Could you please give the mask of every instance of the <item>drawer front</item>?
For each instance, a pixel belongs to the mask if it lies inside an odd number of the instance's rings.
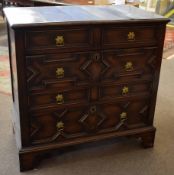
[[[123,49],[111,51],[107,51],[103,52],[103,60],[109,65],[109,69],[102,75],[102,80],[103,82],[108,81],[121,81],[130,80],[130,81],[146,79],[147,80],[151,80],[153,77],[155,71],[158,64],[157,53],[157,48],[153,47],[152,48],[150,47],[151,48],[127,49]]]
[[[137,100],[117,102],[105,104],[95,104],[86,106],[66,108],[57,109],[52,111],[43,111],[39,113],[35,113],[31,114],[30,122],[30,136],[32,144],[41,144],[55,142],[61,142],[82,137],[92,137],[92,136],[109,132],[125,131],[131,129],[143,127],[147,125],[149,110],[149,102],[148,98],[143,100]]]
[[[48,88],[46,92],[43,91],[42,93],[34,93],[28,96],[28,105],[31,110],[37,110],[47,108],[51,108],[60,106],[64,105],[68,105],[85,103],[89,102],[90,92],[90,90],[86,88],[87,89],[81,89],[65,90],[49,89]]]
[[[111,51],[98,52],[82,53],[72,53],[48,54],[36,56],[30,56],[26,57],[26,62],[27,86],[29,91],[40,91],[48,88],[52,88],[63,89],[72,86],[70,87],[85,85],[91,85],[91,82],[100,82],[104,83],[113,82],[138,81],[143,79],[148,80],[152,80],[155,71],[158,63],[157,54],[157,48],[153,47],[148,48],[128,49],[123,49]]]
[[[70,29],[54,30],[34,31],[30,31],[26,32],[26,49],[29,50],[41,50],[43,54],[43,52],[47,52],[48,50],[61,51],[67,51],[69,49],[68,51],[72,50],[81,50],[87,48],[91,48],[93,44],[93,34],[91,30],[86,28],[78,28],[72,29],[74,28]]]
[[[109,85],[101,86],[100,91],[100,98],[103,100],[119,98],[124,97],[122,98],[126,97],[137,96],[141,95],[150,94],[152,89],[152,84],[149,82],[144,83],[138,82],[134,83],[130,82],[128,83],[121,84],[117,85],[113,85],[115,84]]]
[[[105,48],[112,48],[117,47],[117,48],[125,46],[128,47],[133,47],[137,46],[139,47],[141,46],[156,45],[158,40],[157,30],[155,27],[141,26],[143,27],[137,26],[135,27],[112,27],[104,28],[102,32],[102,47]]]

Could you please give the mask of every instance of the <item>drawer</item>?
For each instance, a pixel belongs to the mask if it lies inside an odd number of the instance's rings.
[[[138,46],[136,47],[152,45],[156,45],[158,41],[158,35],[157,28],[153,26],[145,26],[121,27],[117,26],[119,27],[108,27],[103,29],[102,34],[102,47],[105,48],[113,48],[118,47],[116,48],[123,47],[133,47]]]
[[[27,86],[29,91],[39,91],[48,88],[57,88],[57,89],[69,87],[70,86],[87,85],[91,84],[91,80],[98,81],[103,74],[104,71],[110,67],[102,60],[102,55],[98,52],[91,52],[85,53],[77,52],[75,53],[65,53],[53,54],[49,54],[34,56],[27,56],[26,59],[26,66],[27,82]]]
[[[61,142],[74,139],[78,139],[84,137],[90,137],[102,134],[113,132],[122,132],[126,131],[130,129],[139,128],[147,126],[149,109],[149,104],[150,104],[148,99],[138,99],[140,100],[124,101],[104,104],[100,104],[86,105],[78,107],[65,108],[57,109],[50,111],[45,111],[33,113],[30,116],[30,136],[32,144],[42,144],[54,142]]]
[[[27,51],[31,51],[31,50],[35,51],[39,51],[39,49],[42,53],[53,52],[60,51],[58,52],[65,51],[69,50],[67,51],[83,50],[87,49],[92,48],[93,42],[93,33],[91,29],[85,28],[71,28],[73,29],[67,28],[62,28],[53,30],[33,31],[27,31],[26,34],[26,46],[25,46]]]
[[[103,52],[103,60],[109,65],[109,69],[102,75],[101,81],[105,82],[106,81],[112,82],[113,81],[132,81],[136,80],[136,81],[144,79],[148,80],[152,80],[155,72],[160,60],[158,57],[157,48],[155,47],[147,47],[149,48],[144,48],[124,49],[119,49],[112,51],[113,50]]]
[[[137,96],[141,95],[150,94],[152,89],[152,84],[149,82],[141,83],[143,82],[135,82],[137,83],[128,82],[130,83],[126,83],[117,85],[111,84],[113,85],[107,85],[101,86],[100,91],[100,98],[103,100],[119,98],[123,97],[124,98],[126,97]]]
[[[80,89],[65,90],[47,89],[46,92],[38,93],[34,93],[28,96],[28,105],[31,110],[38,110],[41,108],[47,108],[58,107],[62,105],[68,105],[85,103],[89,102],[90,92],[90,90],[86,88],[82,89],[78,88]]]

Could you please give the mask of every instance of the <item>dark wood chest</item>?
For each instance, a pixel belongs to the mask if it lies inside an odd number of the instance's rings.
[[[154,142],[155,132],[153,122],[162,56],[163,44],[167,19],[157,15],[143,11],[134,7],[126,6],[76,6],[72,7],[59,7],[13,8],[5,9],[8,25],[10,59],[12,83],[13,101],[14,106],[13,113],[13,125],[19,151],[20,167],[21,171],[32,169],[41,157],[45,154],[54,150],[72,145],[123,136],[133,136],[141,139],[144,147],[152,147]]]

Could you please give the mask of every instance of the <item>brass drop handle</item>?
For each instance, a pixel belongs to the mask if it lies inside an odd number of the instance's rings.
[[[125,95],[129,93],[129,87],[125,86],[122,88],[122,95]]]
[[[131,40],[135,40],[135,33],[133,32],[129,32],[127,36],[129,41]]]
[[[56,74],[57,78],[63,78],[64,76],[64,69],[61,67],[56,69]]]
[[[64,127],[64,123],[61,121],[59,121],[56,125],[58,131],[63,131]]]
[[[125,67],[124,66],[125,71],[132,71],[133,69],[133,63],[131,61],[127,61],[129,62],[126,62]]]
[[[62,94],[58,94],[56,97],[56,100],[57,104],[63,104],[64,102],[64,98]]]
[[[57,47],[58,46],[64,46],[64,37],[62,36],[57,36],[55,39]]]
[[[124,86],[122,90],[122,94],[125,95],[129,93],[129,88],[130,87]]]
[[[122,112],[120,115],[120,121],[123,122],[127,120],[127,113],[126,112]]]

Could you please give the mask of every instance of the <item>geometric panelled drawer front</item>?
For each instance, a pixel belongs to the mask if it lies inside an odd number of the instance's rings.
[[[31,119],[30,128],[30,135],[32,144],[39,144],[63,141],[68,139],[77,138],[84,136],[90,136],[103,133],[117,131],[123,131],[144,126],[146,126],[148,122],[149,106],[149,99],[145,99],[141,100],[133,100],[127,101],[106,103],[100,104],[96,104],[85,106],[68,108],[58,109],[53,110],[49,111],[36,112],[30,115],[30,121]]]
[[[90,84],[91,81],[101,81],[104,83],[116,81],[124,81],[129,79],[134,80],[139,80],[144,79],[149,80],[153,79],[153,75],[156,63],[157,63],[156,56],[157,48],[142,48],[140,49],[123,49],[111,51],[104,51],[102,54],[99,52],[72,54],[67,53],[55,55],[48,55],[27,57],[27,78],[28,86],[29,90],[38,90],[48,87],[64,88],[66,86]]]

